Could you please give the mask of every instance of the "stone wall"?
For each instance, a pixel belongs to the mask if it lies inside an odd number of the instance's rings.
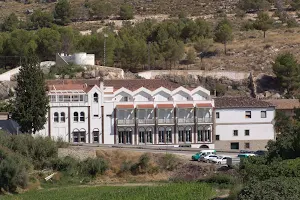
[[[230,141],[215,141],[215,149],[230,150],[231,150],[231,143],[236,142],[240,143],[239,144],[239,150],[249,150],[254,151],[259,150],[263,150],[267,149],[265,148],[269,140],[232,140]],[[245,148],[245,143],[250,143],[250,148],[248,149]]]
[[[58,151],[58,157],[63,157],[70,156],[77,159],[82,160],[84,160],[90,157],[91,158],[95,158],[96,156],[96,150],[92,148],[76,147],[71,147],[67,148],[59,148]]]
[[[197,70],[150,70],[152,71],[147,71],[138,73],[139,76],[144,78],[147,79],[153,79],[158,75],[169,75],[182,76],[182,75],[186,76],[190,75],[193,76],[194,79],[197,79],[198,76],[207,77],[212,77],[218,79],[224,77],[225,77],[229,79],[237,81],[246,79],[250,76],[250,72],[245,72],[227,71],[223,70],[219,71],[215,71]]]

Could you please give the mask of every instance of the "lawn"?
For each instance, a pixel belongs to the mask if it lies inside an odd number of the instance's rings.
[[[116,199],[125,200],[162,200],[187,199],[191,200],[196,199],[207,200],[211,199],[214,195],[214,190],[209,186],[205,184],[197,183],[186,183],[182,184],[176,183],[166,184],[158,186],[135,186],[137,187],[130,186],[104,186],[68,187],[45,189],[33,191],[21,194],[1,197],[1,199],[6,200],[45,200],[49,199],[54,200],[72,200],[76,199],[85,200],[97,200],[95,199],[108,200]]]

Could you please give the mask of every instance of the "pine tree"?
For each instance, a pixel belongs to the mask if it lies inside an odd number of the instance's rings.
[[[32,133],[34,134],[38,131],[43,129],[46,122],[46,116],[49,106],[49,100],[47,95],[46,90],[44,75],[38,63],[36,58],[29,58],[26,62],[20,69],[20,71],[17,77],[16,97],[13,103],[14,107],[13,106],[12,117],[20,124],[22,133]]]

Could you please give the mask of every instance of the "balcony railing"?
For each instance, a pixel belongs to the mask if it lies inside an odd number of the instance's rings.
[[[158,124],[174,124],[174,119],[168,119],[164,118],[166,119],[160,119],[156,120],[158,121]]]
[[[134,125],[134,119],[118,119],[117,121],[117,125]]]
[[[155,119],[139,119],[137,120],[138,124],[154,124],[155,123]]]
[[[200,123],[212,123],[212,118],[210,117],[206,117],[204,118],[197,118],[197,122]]]
[[[194,118],[178,118],[178,121],[176,122],[181,123],[194,123]]]

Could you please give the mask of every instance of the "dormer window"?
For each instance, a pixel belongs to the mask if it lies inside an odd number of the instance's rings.
[[[94,102],[97,102],[98,104],[98,94],[96,93],[94,93],[93,98],[94,98]]]
[[[123,97],[123,101],[126,102],[128,102],[128,96],[124,96],[126,97]]]

